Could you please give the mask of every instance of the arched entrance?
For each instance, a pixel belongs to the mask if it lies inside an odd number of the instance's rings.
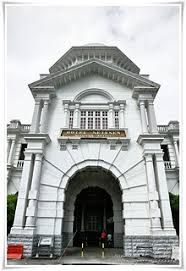
[[[75,233],[73,243],[74,246],[81,246],[82,241],[86,241],[88,246],[99,246],[101,232],[103,229],[107,231],[107,233],[111,233],[113,237],[114,230],[113,215],[113,204],[110,195],[103,189],[99,187],[89,187],[84,189],[78,194],[75,202],[74,219],[74,223],[73,232]]]
[[[64,207],[63,232],[62,231],[63,239],[63,243],[64,247],[74,246],[79,245],[82,237],[80,235],[82,231],[87,232],[87,240],[91,246],[97,246],[100,232],[105,228],[106,230],[111,232],[113,239],[113,247],[123,247],[123,242],[124,222],[122,216],[123,207],[122,202],[122,192],[118,181],[110,171],[99,166],[89,166],[77,171],[68,182],[66,187]]]

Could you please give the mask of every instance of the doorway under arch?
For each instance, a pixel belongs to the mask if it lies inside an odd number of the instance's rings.
[[[96,246],[100,245],[100,238],[102,230],[107,230],[105,231],[113,236],[114,231],[113,214],[113,204],[110,196],[105,190],[101,188],[96,186],[97,187],[89,187],[84,189],[78,194],[75,202],[74,219],[74,225],[73,229],[74,235],[73,246],[81,246],[81,243],[85,241],[88,246]]]
[[[113,241],[113,247],[123,247],[123,243],[124,223],[122,215],[123,211],[122,196],[122,192],[118,181],[109,170],[107,170],[99,166],[92,166],[83,168],[75,173],[68,182],[65,193],[63,228],[63,246],[78,246],[82,237],[79,233],[87,231],[87,240],[91,246],[98,245],[99,234],[104,229],[111,232]],[[83,202],[87,202],[86,203],[83,208]],[[84,217],[81,216],[84,211]],[[105,203],[105,209],[103,208]]]

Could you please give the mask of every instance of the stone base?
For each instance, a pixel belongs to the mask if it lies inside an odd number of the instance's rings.
[[[23,257],[27,258],[28,257],[32,257],[34,254],[34,249],[37,245],[38,241],[37,236],[33,236],[13,234],[9,234],[8,239],[8,244],[23,244],[24,248],[23,253]]]
[[[123,234],[115,233],[114,236],[114,247],[123,247],[124,256],[129,257],[139,257],[141,256],[157,258],[165,258],[169,259],[172,255],[172,247],[178,246],[178,236],[125,236],[122,238]],[[10,234],[8,237],[8,244],[18,244],[22,243],[24,247],[24,252],[23,256],[26,258],[35,256],[37,251],[37,246],[39,239],[39,235],[30,236],[26,235],[20,235]],[[60,256],[65,248],[73,246],[73,239],[72,241],[73,233],[63,233],[63,236],[54,236],[54,245],[53,254],[56,256]]]
[[[178,237],[176,236],[124,236],[123,245],[124,252],[124,256],[129,257],[138,257],[143,256],[157,258],[171,258],[172,252],[172,247],[178,245]]]
[[[38,244],[40,236],[38,235],[31,236],[25,235],[16,235],[10,234],[8,237],[8,244],[23,244],[24,248],[23,253],[23,257],[26,258],[34,257],[36,255],[37,251]],[[54,239],[54,246],[53,253],[55,256],[59,256],[61,255],[62,247],[62,236],[55,236]],[[47,237],[50,237],[48,234]]]

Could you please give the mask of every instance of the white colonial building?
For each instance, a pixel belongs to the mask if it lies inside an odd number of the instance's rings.
[[[18,192],[18,198],[14,222],[9,237],[9,242],[24,244],[24,254],[29,257],[34,254],[40,236],[52,236],[54,240],[54,253],[59,256],[67,245],[78,246],[84,232],[89,246],[97,244],[101,232],[104,228],[113,235],[113,247],[122,247],[125,256],[149,255],[155,257],[170,257],[172,246],[177,244],[178,240],[173,224],[168,192],[179,194],[179,122],[171,121],[166,125],[157,125],[153,102],[161,85],[150,80],[148,75],[140,74],[140,69],[123,53],[116,47],[99,44],[91,44],[83,46],[73,47],[62,56],[49,70],[50,74],[41,74],[39,80],[29,85],[35,104],[31,125],[27,124],[21,124],[19,120],[12,120],[8,126],[8,148],[7,152],[8,194],[14,194]]]

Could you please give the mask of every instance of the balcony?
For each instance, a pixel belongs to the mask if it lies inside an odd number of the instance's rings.
[[[30,126],[32,125],[28,124],[21,124],[19,120],[13,120],[10,122],[11,123],[7,125],[7,130],[10,132],[15,132],[24,133],[28,133],[30,130]]]
[[[169,125],[158,125],[158,132],[161,134],[166,134],[167,132],[171,132],[176,133],[174,132],[179,132],[179,122],[177,121],[171,121],[167,124]]]

